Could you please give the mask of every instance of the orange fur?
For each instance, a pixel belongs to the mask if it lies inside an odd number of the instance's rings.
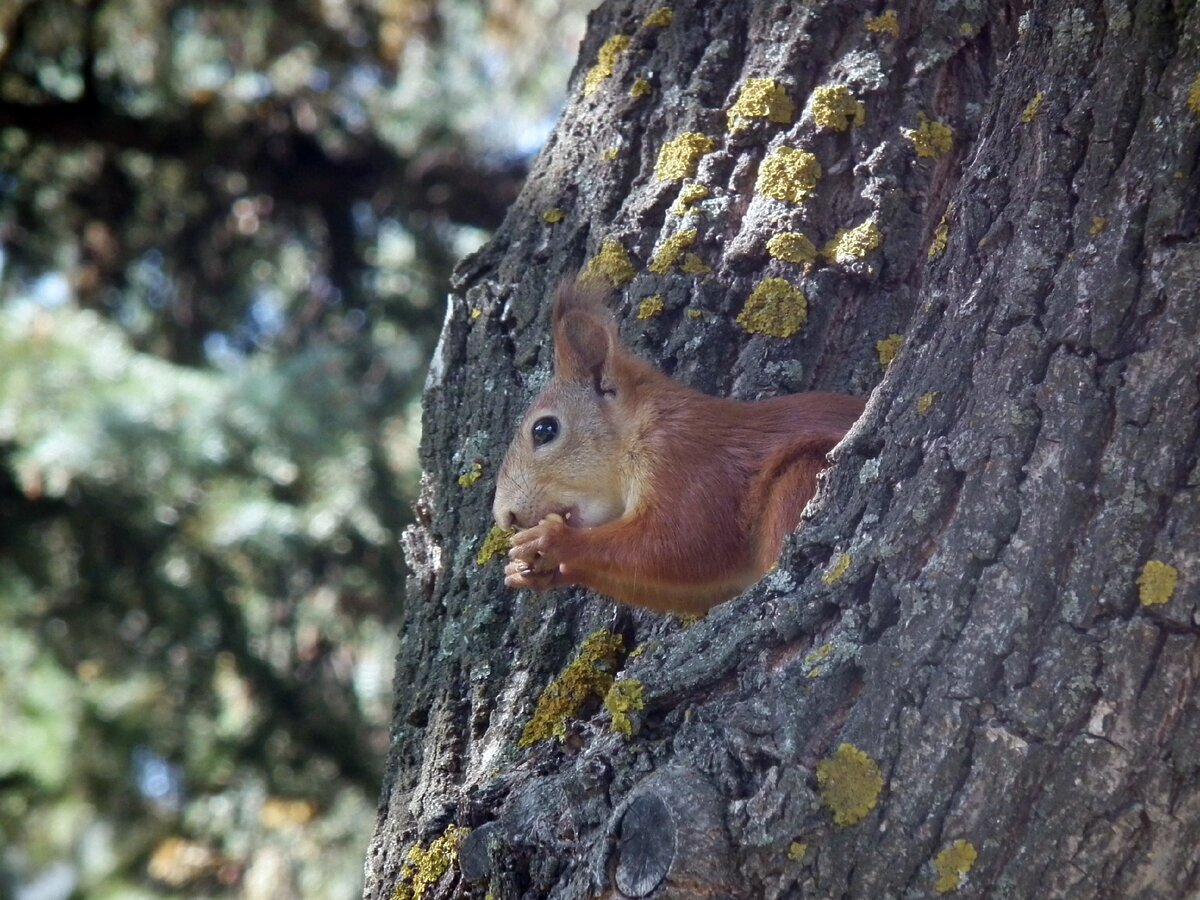
[[[509,587],[539,589],[578,583],[621,601],[660,610],[700,613],[744,590],[769,571],[816,489],[816,479],[828,453],[863,410],[862,400],[837,394],[807,393],[747,403],[707,396],[673,380],[622,348],[612,321],[595,296],[566,285],[555,300],[555,377],[533,404],[508,452],[499,477],[494,512],[500,525],[518,524],[505,575]],[[531,427],[547,415],[560,422],[560,437],[542,446],[532,444]]]

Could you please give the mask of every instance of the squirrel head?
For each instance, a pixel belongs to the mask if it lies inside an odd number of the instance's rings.
[[[551,513],[561,514],[572,527],[594,527],[621,517],[630,506],[636,486],[629,462],[636,450],[630,446],[631,430],[637,423],[638,390],[646,365],[622,348],[615,324],[598,294],[573,282],[559,288],[553,306],[554,373],[550,382],[532,403],[511,443],[499,473],[493,509],[494,518],[501,527],[531,527]]]

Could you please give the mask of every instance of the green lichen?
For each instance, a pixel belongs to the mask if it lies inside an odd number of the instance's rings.
[[[634,99],[639,99],[648,96],[652,93],[652,86],[649,80],[643,77],[637,77],[630,88],[630,96]]]
[[[589,70],[585,78],[584,94],[589,95],[595,92],[604,81],[613,75],[616,63],[620,56],[628,47],[631,41],[630,37],[626,35],[614,35],[607,40],[598,51],[596,64]]]
[[[1195,115],[1200,116],[1200,73],[1198,73],[1192,83],[1187,96],[1186,103],[1189,110]]]
[[[953,149],[954,133],[950,127],[940,122],[930,119],[922,113],[918,113],[918,126],[914,129],[902,129],[902,133],[913,145],[918,157],[938,159],[945,156]]]
[[[459,476],[458,483],[460,487],[466,489],[472,487],[480,478],[483,472],[483,468],[481,462],[475,461],[471,465],[468,471]]]
[[[923,417],[929,413],[940,395],[940,391],[931,391],[921,396],[917,401],[916,408],[919,415]]]
[[[1039,114],[1044,101],[1044,93],[1038,92],[1028,103],[1020,115],[1020,120],[1022,124],[1029,124],[1036,120]]]
[[[1147,607],[1163,605],[1170,601],[1176,589],[1178,580],[1178,571],[1175,567],[1157,560],[1150,560],[1144,566],[1137,580],[1140,604]]]
[[[793,861],[797,862],[802,861],[808,850],[808,844],[794,841],[790,843],[788,850],[788,858]]]
[[[900,25],[896,11],[888,10],[879,16],[868,18],[866,24],[866,30],[870,33],[876,33],[887,34],[894,38],[899,38],[901,34]]]
[[[712,138],[697,132],[686,132],[665,143],[659,153],[655,166],[655,178],[665,181],[681,180],[695,176],[700,159],[706,154],[715,149],[716,143]]]
[[[648,28],[653,27],[669,27],[673,22],[673,10],[668,7],[659,7],[647,15],[643,21],[643,26]]]
[[[698,320],[702,318],[704,314],[702,310],[698,309],[687,309],[686,314],[690,319],[694,320]]]
[[[822,581],[827,585],[832,586],[841,580],[849,569],[852,563],[852,557],[848,554],[842,553],[834,562],[830,567],[822,576]]]
[[[768,241],[766,247],[768,253],[772,258],[791,263],[801,264],[807,267],[811,266],[816,262],[818,255],[817,249],[810,239],[800,232],[782,232],[771,237]]]
[[[787,338],[798,332],[807,322],[807,299],[800,289],[781,278],[768,278],[759,283],[751,293],[736,321],[747,332],[753,334],[763,334],[779,338]]]
[[[470,833],[470,829],[452,824],[426,848],[416,844],[410,849],[400,874],[400,879],[392,895],[392,900],[418,900],[444,876],[454,863],[462,840]]]
[[[534,714],[526,725],[519,740],[519,746],[524,747],[552,737],[565,739],[567,719],[576,715],[589,698],[595,697],[603,699],[611,687],[622,656],[624,642],[620,635],[601,628],[585,640],[575,660],[566,667],[559,677],[549,684],[539,698]]]
[[[711,193],[710,189],[705,185],[697,183],[691,183],[682,188],[675,202],[669,211],[674,216],[684,216],[693,211],[694,204],[709,197]]]
[[[886,371],[902,350],[904,343],[904,336],[894,332],[887,337],[876,342],[876,347],[879,361],[882,368]]]
[[[960,35],[968,39],[973,38],[979,33],[979,29],[975,24],[968,22],[964,22],[960,24],[959,29]]]
[[[652,273],[660,275],[666,274],[681,260],[686,249],[696,242],[698,232],[694,228],[679,232],[664,241],[652,258],[647,268]]]
[[[600,252],[587,263],[580,277],[581,282],[593,284],[606,284],[614,288],[621,288],[635,277],[636,269],[628,253],[618,241],[610,237],[603,240]]]
[[[860,126],[865,123],[865,105],[856,99],[845,85],[820,86],[813,91],[811,107],[814,122],[818,127],[831,129],[839,132],[846,131],[851,125]]]
[[[842,743],[833,756],[817,764],[817,777],[822,802],[833,814],[834,822],[840,826],[850,826],[858,823],[874,808],[883,785],[882,773],[875,761],[859,748],[847,743]]]
[[[936,227],[926,256],[931,259],[938,257],[943,253],[948,245],[949,229],[948,216],[949,218],[949,210],[943,216]]]
[[[612,730],[628,738],[632,736],[632,723],[629,714],[645,709],[644,685],[637,679],[622,679],[613,683],[605,695],[603,704],[612,717]]]
[[[543,212],[542,217],[543,221],[549,224],[556,224],[562,222],[565,218],[565,214],[563,210],[559,208],[550,208]]]
[[[820,164],[815,155],[807,151],[789,147],[780,147],[763,161],[756,180],[755,191],[771,198],[795,204],[803,202],[816,187],[822,175]]]
[[[517,529],[505,529],[495,524],[485,538],[476,556],[476,563],[480,566],[486,565],[496,557],[506,554],[510,548],[510,539]]]
[[[756,118],[764,118],[780,124],[789,124],[793,121],[795,108],[793,102],[781,84],[770,78],[749,78],[743,86],[737,99],[727,112],[727,122],[729,131],[740,131],[750,126],[752,120]]]
[[[656,294],[641,300],[638,308],[637,317],[640,320],[646,320],[658,316],[663,312],[664,306],[662,295]]]
[[[686,253],[680,265],[680,270],[685,274],[696,276],[701,276],[709,274],[713,271],[699,256],[694,253]]]
[[[866,257],[871,252],[879,248],[883,241],[883,236],[873,221],[869,220],[851,229],[839,229],[835,235],[822,250],[822,254],[830,263],[847,264]]]
[[[934,885],[935,891],[940,894],[952,892],[962,886],[965,877],[973,867],[977,858],[976,848],[969,842],[962,840],[956,840],[940,852],[933,862],[937,875]]]

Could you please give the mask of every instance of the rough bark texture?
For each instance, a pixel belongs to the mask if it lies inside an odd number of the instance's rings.
[[[1200,71],[1200,8],[1188,3],[903,4],[897,36],[870,29],[858,3],[676,3],[669,28],[643,27],[652,4],[619,0],[595,13],[566,114],[495,241],[462,268],[426,396],[423,522],[406,543],[414,571],[398,663],[394,738],[376,837],[368,853],[366,897],[393,897],[412,846],[426,847],[452,823],[471,828],[454,866],[424,897],[889,897],[893,896],[1190,897],[1200,892],[1200,655],[1197,598],[1200,581],[1200,164],[1200,112],[1187,102]],[[502,589],[499,563],[475,564],[489,522],[490,484],[518,416],[549,370],[548,301],[553,285],[595,254],[606,236],[620,240],[640,270],[614,301],[627,341],[678,377],[703,389],[747,397],[814,388],[874,394],[776,573],[692,626],[569,591],[541,597]],[[631,649],[618,677],[642,683],[646,701],[627,740],[595,700],[568,723],[565,740],[517,746],[540,693],[598,628],[613,628]],[[746,335],[733,321],[755,283],[767,276],[787,277],[809,296],[809,324],[793,339]],[[803,268],[768,258],[765,243],[777,231],[803,230],[817,245],[872,218],[884,241],[861,261]],[[653,178],[660,146],[686,130],[715,137],[695,177],[713,193],[686,222],[669,212],[682,183]],[[810,150],[825,173],[815,193],[797,206],[754,195],[764,154],[782,145]],[[725,115],[748,77],[775,77],[797,104],[796,121],[727,132]],[[817,128],[802,108],[817,86],[844,83],[866,105],[866,122],[842,133]],[[713,273],[652,275],[644,267],[662,241],[685,227],[699,228],[694,250]],[[952,153],[922,159],[902,133],[924,115],[954,128]],[[588,97],[582,83],[603,41],[620,32],[633,38],[608,79]],[[1139,578],[1151,560],[1172,566],[1178,579],[1165,605],[1145,606],[1154,585]],[[875,341],[903,331],[904,349],[883,378]],[[846,786],[867,788],[860,821],[834,795]],[[639,322],[637,302],[659,292],[664,314]],[[927,255],[943,213],[950,229],[944,253]],[[652,96],[632,100],[628,88],[638,75],[652,78]],[[478,459],[486,477],[466,489],[456,479]],[[868,757],[878,765],[883,787],[872,803]],[[567,212],[556,226],[540,218],[552,206]]]

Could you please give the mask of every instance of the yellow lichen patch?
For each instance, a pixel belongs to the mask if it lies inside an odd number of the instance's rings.
[[[691,183],[682,188],[675,202],[669,211],[672,215],[683,216],[693,211],[693,205],[698,202],[709,197],[711,192],[707,186],[697,183]]]
[[[1198,73],[1192,83],[1188,93],[1186,102],[1189,110],[1200,117],[1200,73]]]
[[[689,318],[693,320],[699,320],[703,315],[703,311],[698,309],[689,309],[685,312]]]
[[[897,14],[894,10],[888,10],[879,16],[867,18],[866,30],[871,33],[887,34],[894,38],[899,38],[901,33],[900,26]]]
[[[673,22],[673,10],[668,7],[659,7],[647,15],[643,21],[643,27],[669,27]]]
[[[945,250],[948,245],[949,227],[948,221],[949,211],[946,212],[941,219],[933,234],[932,239],[927,254],[930,259],[940,256]]]
[[[1104,216],[1093,216],[1089,231],[1089,236],[1097,236],[1104,232],[1107,228],[1109,220]]]
[[[542,213],[542,217],[543,221],[549,224],[556,224],[562,222],[565,218],[565,214],[563,210],[559,208],[551,208]]]
[[[918,126],[914,129],[902,129],[902,133],[913,145],[919,157],[939,159],[953,150],[954,132],[949,126],[926,117],[923,113],[918,113]]]
[[[586,283],[605,283],[614,288],[620,288],[632,280],[636,273],[636,269],[628,253],[618,241],[610,237],[603,240],[600,252],[587,263],[580,277],[580,281]]]
[[[505,529],[495,524],[485,538],[476,556],[476,563],[480,566],[486,565],[496,557],[506,554],[510,548],[510,539],[517,529]]]
[[[1176,588],[1178,579],[1178,571],[1175,567],[1156,560],[1150,560],[1144,566],[1137,580],[1141,605],[1149,607],[1167,604],[1172,597]]]
[[[940,391],[931,391],[921,396],[917,401],[916,408],[919,415],[923,417],[927,415],[940,395]]]
[[[937,875],[934,887],[938,893],[946,893],[956,891],[962,884],[965,877],[973,867],[977,858],[976,848],[969,842],[962,840],[956,840],[940,852],[933,862]]]
[[[632,736],[632,724],[629,714],[645,709],[644,690],[643,683],[635,679],[624,679],[613,683],[605,695],[603,703],[606,709],[612,716],[612,730],[628,738]]]
[[[681,259],[686,249],[695,243],[697,236],[697,229],[687,229],[676,234],[665,240],[652,258],[647,268],[651,273],[661,275],[667,274]]]
[[[685,132],[674,139],[665,143],[659,153],[655,166],[655,177],[660,180],[669,181],[693,177],[696,173],[700,159],[706,154],[715,149],[716,145],[713,139],[703,134],[695,132]]]
[[[482,308],[475,307],[470,309],[469,316],[470,320],[473,322],[477,321],[482,315]]]
[[[873,221],[869,221],[850,229],[840,229],[822,250],[822,254],[830,263],[847,264],[864,257],[881,246],[883,237]]]
[[[630,96],[635,99],[639,99],[647,96],[652,93],[652,86],[649,80],[643,77],[638,77],[631,86],[630,91]]]
[[[793,861],[802,861],[808,850],[808,844],[794,841],[789,845],[788,852],[788,858]]]
[[[642,300],[638,307],[637,318],[640,320],[646,320],[658,316],[663,312],[664,306],[663,297],[659,294],[655,294]]]
[[[616,160],[620,153],[620,146],[612,146],[614,147],[607,148],[601,152],[601,159],[606,162],[612,162]]]
[[[482,476],[483,468],[481,463],[477,461],[472,463],[468,471],[458,477],[458,482],[459,486],[465,489],[473,486]]]
[[[904,337],[900,334],[894,333],[876,342],[876,347],[879,361],[882,368],[886,371],[899,354],[904,344]]]
[[[817,259],[817,249],[810,239],[802,233],[796,232],[782,232],[771,237],[768,241],[766,247],[768,253],[772,258],[787,262],[811,266]]]
[[[829,657],[832,653],[834,648],[832,643],[826,643],[807,654],[804,659],[804,664],[808,666],[815,665]]]
[[[589,95],[595,92],[603,82],[614,74],[614,67],[621,54],[628,48],[631,40],[628,35],[614,35],[603,44],[597,55],[597,61],[585,76],[584,94]]]
[[[680,266],[680,269],[683,273],[694,276],[700,276],[710,274],[712,270],[699,256],[694,253],[686,253]]]
[[[966,38],[973,38],[977,35],[979,30],[977,26],[969,22],[960,23],[959,31],[962,36]]]
[[[841,580],[849,569],[852,562],[852,557],[848,554],[842,553],[834,562],[830,567],[822,576],[822,581],[827,585],[832,586]]]
[[[1028,103],[1020,115],[1020,121],[1024,124],[1030,124],[1038,117],[1044,100],[1044,93],[1038,92]]]
[[[728,130],[736,131],[749,127],[751,119],[762,118],[781,124],[791,124],[795,109],[794,104],[784,88],[772,78],[751,78],[745,82],[737,99],[727,112]]]
[[[865,105],[857,100],[847,87],[842,84],[832,86],[822,86],[815,89],[812,96],[811,107],[814,122],[818,127],[831,129],[837,131],[846,131],[851,125],[860,126],[865,123]]]
[[[768,278],[759,283],[751,293],[736,321],[747,332],[753,334],[763,334],[779,338],[787,338],[798,332],[807,321],[807,299],[801,290],[782,278]]]
[[[833,756],[818,763],[817,774],[822,803],[833,812],[834,821],[837,825],[846,826],[857,824],[874,808],[883,785],[882,773],[875,761],[861,750],[848,743],[842,743]]]
[[[789,147],[781,147],[763,161],[756,180],[755,191],[771,198],[795,204],[801,203],[816,187],[822,175],[821,167],[815,155],[806,151]]]
[[[550,683],[539,698],[534,714],[526,725],[519,741],[519,746],[524,747],[552,737],[565,738],[566,720],[577,714],[585,702],[592,697],[604,698],[612,685],[624,646],[622,636],[601,628],[585,640],[576,659],[566,667],[559,677]]]
[[[459,847],[463,839],[470,833],[470,829],[452,824],[426,848],[416,845],[411,848],[400,874],[400,880],[392,896],[393,900],[418,900],[446,874],[456,860]]]

